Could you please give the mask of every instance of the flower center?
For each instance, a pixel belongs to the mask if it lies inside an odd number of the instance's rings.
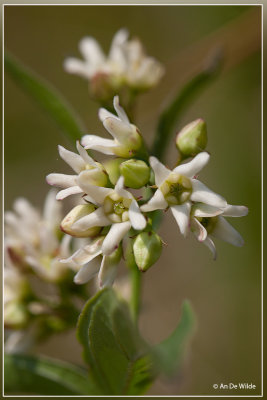
[[[132,200],[130,199],[125,198],[121,197],[115,192],[109,195],[105,198],[103,208],[104,206],[104,211],[106,215],[111,221],[113,223],[117,223],[124,222],[129,220],[129,215],[128,211]]]
[[[192,192],[192,185],[190,179],[182,175],[172,172],[166,181],[161,185],[160,189],[169,205],[179,205],[189,200],[190,196]]]
[[[216,217],[196,217],[197,219],[202,225],[206,230],[208,234],[213,232],[211,231],[213,231],[218,220],[218,217],[214,216]]]

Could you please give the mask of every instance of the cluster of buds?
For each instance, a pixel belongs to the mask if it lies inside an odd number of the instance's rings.
[[[72,168],[77,174],[69,175],[53,173],[47,176],[47,182],[62,189],[57,195],[58,200],[73,194],[78,194],[80,204],[70,211],[61,223],[62,231],[74,237],[87,237],[90,242],[69,257],[61,260],[62,263],[73,264],[79,269],[74,279],[76,283],[85,283],[97,273],[100,287],[111,285],[115,278],[118,264],[124,252],[124,258],[132,257],[140,270],[145,271],[155,263],[161,254],[162,242],[157,233],[153,231],[151,220],[153,211],[170,209],[178,225],[181,234],[186,237],[190,231],[203,243],[211,249],[215,258],[216,252],[211,236],[218,237],[240,247],[243,243],[242,238],[223,217],[231,216],[235,217],[247,214],[247,207],[228,205],[225,199],[212,191],[195,177],[208,162],[210,157],[204,150],[207,141],[205,124],[201,119],[193,122],[183,129],[177,137],[177,146],[183,159],[190,157],[190,161],[180,164],[171,171],[155,157],[149,156],[139,129],[130,122],[124,110],[120,105],[118,95],[114,101],[115,115],[102,108],[99,111],[99,117],[107,131],[112,135],[113,139],[106,139],[93,135],[85,135],[77,146],[79,155],[59,147],[59,154]],[[91,158],[86,150],[94,150],[114,157],[100,163]],[[131,254],[125,252],[124,242],[131,238]],[[150,197],[144,195],[149,191]]]
[[[128,40],[129,34],[126,29],[120,29],[113,38],[108,56],[105,55],[97,41],[92,37],[86,37],[81,40],[79,44],[79,49],[85,60],[81,60],[71,57],[65,59],[64,67],[67,72],[81,76],[89,81],[89,88],[91,96],[96,100],[102,103],[107,103],[114,95],[118,93],[122,96],[127,97],[130,102],[137,93],[145,91],[155,86],[161,78],[164,72],[164,68],[157,60],[152,57],[147,56],[141,42],[137,39]]]

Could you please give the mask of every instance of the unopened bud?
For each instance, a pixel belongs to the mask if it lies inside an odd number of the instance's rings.
[[[89,164],[88,167],[84,172],[83,170],[83,175],[86,175],[86,178],[88,183],[93,185],[105,187],[108,181],[107,173],[106,172],[104,168],[100,163],[96,163],[97,165],[97,167],[91,167]]]
[[[202,119],[198,119],[186,125],[177,135],[176,140],[176,145],[181,154],[187,157],[195,156],[197,154],[201,152],[206,148],[207,142],[207,130],[205,121]]]
[[[120,172],[124,179],[125,186],[136,189],[138,189],[142,187],[147,184],[150,178],[150,169],[146,163],[144,161],[140,160],[132,159],[130,159],[120,164]]]
[[[122,158],[114,158],[116,159],[112,159],[106,160],[103,162],[103,164],[108,174],[110,181],[113,185],[115,185],[120,176],[120,164],[126,159]]]
[[[152,232],[143,232],[138,235],[135,240],[133,246],[133,250],[136,264],[141,271],[146,271],[157,261],[161,254],[162,248],[162,243],[160,237],[156,233]]]
[[[62,231],[72,236],[77,237],[93,237],[97,235],[100,231],[102,227],[93,227],[88,229],[84,231],[77,230],[72,228],[72,225],[81,218],[95,211],[96,207],[92,204],[82,204],[84,205],[79,205],[73,208],[67,215],[63,220],[60,227]]]

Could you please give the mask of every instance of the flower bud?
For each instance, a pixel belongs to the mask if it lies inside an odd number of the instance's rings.
[[[207,143],[207,130],[205,121],[201,119],[198,119],[186,125],[177,135],[176,140],[176,146],[183,156],[189,157],[194,156],[199,153],[203,151],[206,147]]]
[[[146,163],[144,161],[140,160],[133,159],[129,159],[129,160],[122,162],[119,167],[121,175],[125,178],[124,179],[125,186],[136,189],[138,189],[142,187],[147,184],[150,178],[150,169]]]
[[[141,271],[146,271],[157,261],[161,254],[162,248],[162,243],[160,238],[155,232],[151,231],[149,232],[143,232],[138,235],[135,240],[133,246],[133,250],[136,264]]]
[[[86,215],[90,214],[95,211],[96,208],[92,203],[88,204],[79,205],[73,208],[67,215],[63,220],[60,227],[62,231],[72,236],[81,238],[82,237],[93,237],[97,235],[100,231],[102,227],[94,227],[90,228],[85,231],[81,231],[73,229],[72,226],[78,220]]]
[[[93,167],[89,165],[87,166],[86,170],[87,171],[83,173],[87,175],[86,176],[88,183],[93,184],[91,185],[101,186],[105,187],[108,181],[107,173],[106,172],[104,168],[101,164],[97,162],[97,168]]]
[[[116,159],[112,159],[106,160],[103,162],[103,164],[108,174],[110,181],[113,185],[115,185],[120,176],[120,164],[126,159],[122,158],[114,158]]]
[[[27,324],[29,315],[25,306],[18,300],[16,301],[12,301],[5,305],[4,312],[4,323],[5,327],[18,329],[23,327]]]

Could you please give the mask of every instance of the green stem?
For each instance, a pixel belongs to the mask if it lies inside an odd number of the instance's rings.
[[[134,321],[137,325],[139,313],[140,308],[140,304],[141,284],[141,273],[138,268],[136,264],[131,266],[131,276],[132,290],[131,294],[130,305]]]

